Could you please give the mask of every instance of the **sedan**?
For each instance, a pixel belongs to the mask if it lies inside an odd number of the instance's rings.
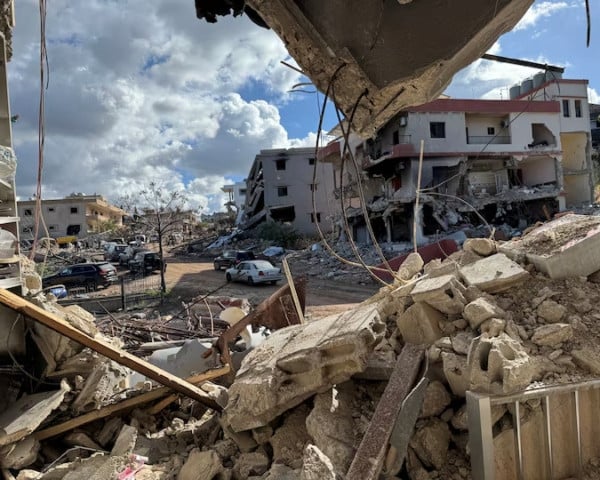
[[[247,282],[250,285],[261,283],[270,283],[274,285],[283,278],[280,269],[275,267],[267,261],[261,260],[253,260],[249,261],[244,261],[233,267],[226,270],[226,279],[228,282],[235,281]]]

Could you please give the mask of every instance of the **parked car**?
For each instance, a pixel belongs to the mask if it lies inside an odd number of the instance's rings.
[[[133,259],[129,261],[129,268],[131,272],[146,274],[156,271],[160,271],[166,266],[160,258],[158,253],[146,251],[137,252]]]
[[[148,250],[144,247],[129,244],[120,254],[119,257],[119,265],[123,265],[128,266],[130,260],[132,260],[137,253],[142,251],[146,251]]]
[[[127,244],[111,244],[108,249],[104,251],[104,260],[108,261],[113,262],[119,261],[121,252],[122,254],[128,246]]]
[[[72,265],[65,267],[55,274],[43,278],[42,283],[44,288],[60,284],[64,285],[67,289],[76,286],[84,286],[89,290],[95,290],[98,286],[102,286],[106,287],[117,281],[117,272],[114,266],[107,262],[98,262],[94,263],[85,263]]]
[[[223,268],[228,268],[234,266],[243,261],[255,260],[256,258],[252,251],[239,251],[229,250],[222,253],[222,254],[214,259],[214,270],[220,270]]]
[[[249,261],[242,261],[237,265],[226,270],[226,278],[227,282],[236,281],[246,282],[250,285],[261,283],[270,283],[274,285],[283,278],[282,276],[281,269],[275,267],[269,262],[265,260],[253,260]]]

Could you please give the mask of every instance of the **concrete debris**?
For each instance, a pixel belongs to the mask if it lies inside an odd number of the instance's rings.
[[[439,470],[444,466],[451,436],[447,423],[437,419],[431,419],[421,427],[417,426],[416,431],[410,443],[410,444],[423,464],[428,467],[434,467]]]
[[[371,305],[338,315],[334,315],[311,323],[284,328],[275,332],[245,358],[234,383],[229,390],[229,401],[222,418],[236,431],[247,430],[265,425],[282,413],[295,406],[316,393],[349,379],[352,375],[365,369],[369,353],[382,338],[385,328],[380,319],[376,306]]]
[[[506,290],[525,281],[529,275],[525,270],[502,253],[498,253],[489,257],[479,260],[472,264],[462,267],[459,271],[461,276],[468,286],[475,286],[488,293],[498,293]]]
[[[469,390],[470,384],[470,378],[468,366],[467,357],[462,355],[457,355],[453,353],[443,352],[441,355],[444,375],[454,395],[461,397],[465,397],[466,391]]]
[[[14,469],[19,470],[31,465],[36,461],[41,445],[33,436],[29,436],[16,443],[2,447],[0,447],[0,467],[8,469]]]
[[[420,254],[416,252],[411,252],[407,257],[398,269],[397,274],[398,279],[402,281],[407,281],[411,279],[416,275],[423,269],[424,263],[423,259]]]
[[[584,369],[595,375],[600,375],[600,358],[598,357],[598,353],[593,351],[588,348],[584,348],[586,349],[572,350],[571,355],[574,361],[579,367]]]
[[[270,461],[266,453],[259,451],[255,451],[257,452],[243,453],[238,457],[233,469],[233,480],[245,480],[252,476],[261,476],[269,469]],[[209,477],[201,477],[204,478],[211,478]]]
[[[224,470],[219,457],[213,450],[200,451],[199,449],[193,449],[177,476],[177,480],[202,480],[206,479],[223,480],[227,478],[224,474]]]
[[[548,346],[555,347],[560,344],[569,340],[573,337],[573,328],[570,324],[560,323],[554,323],[556,324],[544,325],[536,328],[530,340],[537,345],[542,346]]]
[[[544,320],[549,323],[557,323],[561,321],[564,317],[567,311],[567,308],[552,300],[548,299],[542,302],[537,308],[537,312],[538,316]]]
[[[307,419],[309,412],[309,408],[305,405],[301,405],[292,411],[286,416],[282,426],[278,428],[269,440],[269,442],[273,450],[273,461],[279,464],[283,464],[293,469],[297,469],[301,467],[302,463],[302,452],[311,439],[307,430]]]
[[[416,284],[411,293],[412,298],[416,302],[424,302],[443,313],[450,314],[457,314],[463,311],[464,306],[467,302],[465,298],[465,287],[456,279],[454,275],[444,275],[438,277],[422,280]]]
[[[304,451],[303,462],[303,466],[301,471],[300,480],[336,480],[336,474],[333,466],[329,458],[314,445],[307,445]]]
[[[419,418],[426,418],[442,414],[451,401],[451,397],[442,383],[438,381],[432,381],[427,387]]]
[[[398,329],[404,341],[408,343],[430,345],[443,336],[439,324],[446,321],[446,316],[442,313],[429,305],[430,304],[420,302],[413,305],[406,310],[397,320]]]
[[[475,330],[484,322],[492,318],[503,318],[505,315],[504,311],[499,307],[485,298],[484,297],[480,297],[465,306],[463,314],[464,318],[468,321],[471,328]]]
[[[463,244],[463,249],[466,251],[470,251],[475,253],[481,256],[486,257],[496,253],[496,245],[494,241],[486,238],[468,238]]]

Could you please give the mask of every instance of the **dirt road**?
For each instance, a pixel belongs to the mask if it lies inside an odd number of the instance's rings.
[[[226,283],[224,271],[215,271],[212,262],[200,261],[194,261],[177,257],[168,258],[166,279],[170,296],[174,302],[187,301],[195,296],[208,294],[214,291],[216,295],[223,295],[248,298],[251,303],[256,305],[269,296],[281,286],[261,285],[251,286],[241,283]],[[317,317],[339,312],[373,295],[378,289],[377,285],[361,285],[345,284],[338,281],[309,278],[307,288],[307,313]]]

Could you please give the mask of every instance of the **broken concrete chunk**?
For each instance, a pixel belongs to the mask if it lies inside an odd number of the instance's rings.
[[[282,426],[277,429],[269,441],[273,450],[273,462],[286,465],[293,469],[297,469],[301,467],[302,463],[302,454],[305,446],[311,441],[307,428],[307,417],[309,413],[309,409],[306,405],[302,405],[291,411],[285,419]]]
[[[439,327],[440,322],[446,321],[446,316],[426,303],[419,302],[413,305],[406,310],[397,320],[397,325],[404,341],[408,343],[430,345],[443,335]]]
[[[258,445],[262,445],[269,442],[273,435],[273,428],[269,425],[264,425],[266,426],[259,427],[252,430],[252,436]]]
[[[465,306],[463,314],[464,318],[468,321],[471,328],[475,330],[485,321],[494,317],[498,318],[502,318],[506,313],[495,304],[483,297],[480,297]]]
[[[506,334],[502,333],[497,337],[488,338],[483,336],[478,337],[473,341],[468,357],[468,361],[470,376],[470,390],[478,392],[496,394],[509,394],[523,390],[531,383],[535,370],[529,357],[520,343],[514,340]]]
[[[554,347],[566,341],[570,340],[573,336],[573,328],[570,324],[562,323],[554,323],[556,324],[544,325],[536,328],[531,338],[531,341],[536,344],[542,346],[549,346]]]
[[[488,293],[497,293],[508,289],[525,281],[530,275],[516,263],[511,260],[504,254],[498,253],[469,265],[462,267],[459,271],[461,276],[469,287],[473,285]]]
[[[547,322],[552,323],[557,323],[561,321],[567,312],[567,308],[560,304],[552,300],[548,299],[543,301],[537,308],[537,314]]]
[[[453,427],[458,430],[468,430],[467,408],[465,403],[459,409],[453,416],[450,422]],[[505,414],[507,410],[504,405],[492,405],[491,410],[492,426],[496,424],[500,419]]]
[[[16,443],[2,447],[0,447],[0,467],[10,469],[20,470],[31,465],[36,461],[40,448],[40,444],[33,436],[29,436],[24,439]]]
[[[452,353],[442,352],[443,372],[453,393],[458,396],[465,397],[465,393],[469,388],[469,376],[467,358],[466,356],[458,355]]]
[[[17,441],[34,432],[39,426],[51,413],[55,409],[62,403],[65,395],[70,389],[67,383],[63,381],[60,386],[60,390],[40,393],[22,397],[7,410],[0,414],[0,446],[6,445]]]
[[[194,448],[177,476],[177,480],[203,480],[207,479],[216,480],[227,479],[223,474],[224,470],[219,457],[213,450],[202,451]]]
[[[595,375],[600,375],[600,358],[597,352],[593,351],[588,348],[571,350],[571,355],[575,364],[584,369]]]
[[[135,447],[138,434],[137,429],[133,427],[128,425],[124,425],[121,430],[119,434],[111,452],[111,455],[115,456],[128,455],[132,453]]]
[[[294,470],[284,465],[273,463],[270,470],[266,474],[261,477],[260,476],[261,480],[300,480],[300,470]]]
[[[446,275],[438,277],[425,279],[418,282],[412,290],[411,295],[415,302],[424,302],[433,307],[441,312],[448,314],[455,314],[462,313],[464,306],[467,302],[465,298],[465,287],[456,279],[454,275]]]
[[[445,465],[451,435],[447,424],[438,419],[432,419],[427,424],[422,427],[417,429],[411,440],[410,444],[419,458],[425,466],[441,469]]]
[[[75,413],[83,413],[95,410],[119,398],[119,394],[125,391],[129,385],[128,378],[131,373],[130,370],[109,359],[104,358],[98,361],[90,375],[86,378],[85,383],[79,394],[72,403],[72,408]]]
[[[500,335],[505,329],[506,325],[506,321],[502,319],[494,318],[490,318],[492,319],[487,320],[480,325],[480,330],[482,334],[484,333],[491,337],[495,337]]]
[[[411,279],[420,272],[424,265],[424,262],[420,254],[416,252],[411,252],[400,266],[397,272],[397,276],[400,280],[407,281]]]
[[[63,440],[67,445],[74,446],[80,446],[94,450],[102,451],[102,447],[98,443],[91,439],[89,435],[83,432],[72,432],[64,436]]]
[[[463,244],[463,248],[464,250],[473,252],[481,256],[486,257],[496,253],[496,245],[494,241],[486,238],[468,238]]]
[[[265,425],[282,413],[292,408],[316,393],[348,380],[352,375],[365,369],[369,354],[384,335],[385,325],[381,322],[376,303],[316,321],[277,330],[258,347],[247,355],[229,392],[229,400],[222,419],[238,432]]]
[[[106,422],[100,431],[96,436],[96,439],[101,446],[105,447],[115,439],[118,433],[123,425],[123,421],[118,417],[113,417],[106,421]]]
[[[354,445],[356,427],[352,409],[355,386],[354,382],[347,382],[331,390],[316,396],[314,400],[314,407],[306,421],[308,433],[313,439],[312,443],[322,451],[331,461],[336,471],[346,472],[350,466],[355,453]]]
[[[433,381],[427,386],[419,418],[425,418],[439,415],[444,412],[444,411],[451,401],[451,397],[442,383],[438,381]]]
[[[302,480],[336,480],[336,472],[329,458],[314,445],[307,445],[304,451],[303,462],[300,478]]]
[[[269,468],[270,461],[268,457],[264,452],[256,451],[257,452],[243,453],[238,457],[233,469],[233,480],[245,480],[252,476],[259,476],[264,474]],[[210,477],[200,477],[203,478],[212,478]]]
[[[471,343],[475,337],[473,333],[469,331],[463,331],[458,333],[451,337],[451,342],[452,348],[457,354],[467,355],[469,351]]]

